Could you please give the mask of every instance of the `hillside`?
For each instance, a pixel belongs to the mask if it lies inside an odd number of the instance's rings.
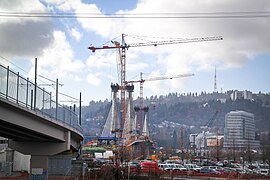
[[[223,103],[219,100],[212,100],[197,102],[180,102],[170,105],[163,103],[159,103],[154,106],[150,107],[151,111],[150,116],[150,123],[154,124],[155,123],[159,123],[165,120],[168,121],[191,126],[202,126],[206,124],[209,119],[213,116],[216,110],[219,110],[219,113],[213,125],[224,127],[225,114],[231,111],[240,110],[246,111],[255,114],[255,127],[260,131],[265,131],[269,129],[270,125],[270,108],[264,107],[262,101],[258,100],[253,101],[241,99],[234,101],[228,99]]]
[[[221,130],[224,126],[225,114],[231,111],[240,110],[246,111],[255,114],[255,125],[256,131],[269,131],[270,125],[270,99],[269,94],[253,94],[253,99],[251,100],[238,99],[233,102],[230,98],[230,91],[225,93],[213,93],[209,94],[202,92],[198,95],[197,93],[182,94],[172,93],[165,96],[146,98],[144,104],[149,107],[149,116],[150,126],[153,136],[158,133],[161,133],[154,127],[161,127],[166,126],[168,129],[168,125],[164,125],[164,122],[174,123],[173,128],[165,130],[164,128],[163,133],[165,140],[168,135],[172,136],[173,133],[176,129],[178,136],[180,127],[184,125],[187,127],[193,127],[193,131],[198,130],[200,126],[205,125],[213,116],[218,109],[219,112],[212,126],[218,126]],[[107,100],[103,102],[90,102],[89,106],[83,107],[82,111],[83,127],[86,135],[95,136],[100,132],[105,122],[106,117],[110,107],[110,101]],[[139,100],[137,98],[134,102],[135,105],[138,105]],[[180,125],[177,128],[176,125]]]

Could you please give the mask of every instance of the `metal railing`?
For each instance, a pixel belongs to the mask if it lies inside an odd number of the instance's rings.
[[[39,114],[47,116],[58,121],[60,121],[82,132],[82,130],[78,113],[78,108],[70,106],[62,105],[58,103],[52,99],[52,93],[47,91],[43,88],[41,88],[36,85],[27,78],[22,77],[19,73],[16,73],[9,69],[9,67],[5,67],[0,64],[0,96],[19,105],[27,108],[39,113]]]

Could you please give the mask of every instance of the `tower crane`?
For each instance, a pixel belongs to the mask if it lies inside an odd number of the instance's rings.
[[[194,73],[181,74],[170,76],[157,77],[145,79],[142,78],[142,74],[143,74],[141,71],[140,76],[141,79],[140,80],[126,81],[125,84],[132,83],[130,84],[136,83],[140,83],[140,122],[139,120],[140,128],[140,132],[142,132],[142,123],[143,125],[142,118],[143,102],[143,83],[146,81],[154,81],[161,80],[172,79],[184,77],[194,76]]]
[[[200,147],[199,147],[201,151],[202,141],[203,143],[203,147],[205,151],[207,143],[206,140],[206,133],[209,129],[210,128],[211,128],[214,122],[217,118],[218,114],[220,113],[220,109],[217,109],[214,114],[207,122],[204,126],[201,126],[201,127],[203,130],[201,134],[202,134],[202,136],[200,140]],[[218,130],[217,132],[217,139],[218,137]],[[217,140],[218,142],[218,139]],[[218,147],[217,148],[218,150]]]
[[[87,48],[93,52],[97,50],[110,49],[117,49],[119,50],[120,64],[120,75],[121,102],[121,110],[122,114],[121,119],[121,124],[120,131],[122,131],[124,126],[126,114],[126,104],[125,100],[126,82],[126,50],[127,50],[131,47],[155,46],[162,45],[185,43],[201,42],[206,41],[211,41],[222,40],[224,39],[220,36],[197,38],[190,38],[172,39],[160,41],[155,41],[143,42],[127,44],[125,41],[126,34],[122,34],[122,40],[121,45],[119,42],[115,41],[111,41],[113,45],[111,46],[105,46],[99,47],[91,46]],[[122,136],[122,132],[120,132],[120,139]]]

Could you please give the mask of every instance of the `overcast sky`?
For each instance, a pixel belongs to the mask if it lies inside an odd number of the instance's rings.
[[[270,74],[270,0],[228,0],[224,1],[208,0],[137,0],[122,1],[118,0],[111,1],[105,0],[29,0],[25,1],[17,0],[0,0],[0,63],[11,68],[32,79],[34,75],[34,58],[38,58],[38,65],[39,83],[48,81],[40,76],[54,80],[58,78],[60,83],[65,85],[59,88],[60,92],[77,98],[82,91],[83,104],[87,105],[90,100],[111,100],[111,93],[110,84],[118,82],[117,61],[117,52],[113,50],[97,50],[94,54],[86,48],[91,45],[96,46],[108,45],[113,46],[109,42],[113,40],[121,41],[121,33],[128,34],[125,38],[127,43],[138,42],[146,42],[150,36],[160,42],[166,38],[191,38],[196,37],[223,36],[223,41],[187,43],[176,44],[153,47],[142,47],[130,48],[126,53],[127,65],[127,80],[138,80],[142,71],[144,79],[159,76],[168,76],[193,72],[196,76],[169,80],[144,82],[144,96],[159,95],[164,95],[170,92],[184,93],[205,91],[214,92],[214,72],[216,66],[217,72],[217,90],[223,92],[234,89],[268,93],[270,88],[269,80]],[[135,84],[135,99],[139,94],[139,84]],[[53,87],[44,87],[50,91],[54,92]],[[117,13],[121,17],[127,18],[114,18]],[[144,18],[133,18],[143,14]],[[50,17],[39,17],[44,14]],[[136,40],[130,35],[136,35]],[[67,18],[63,16],[70,16],[73,18]],[[154,19],[153,16],[160,16]],[[57,18],[51,16],[55,14]]]

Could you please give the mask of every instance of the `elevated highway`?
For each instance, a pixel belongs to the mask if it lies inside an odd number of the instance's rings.
[[[20,106],[15,103],[9,101],[0,97],[0,136],[5,137],[9,139],[9,147],[20,152],[24,154],[39,155],[52,155],[63,152],[68,150],[72,150],[77,151],[83,138],[82,132],[75,128],[61,121],[56,120],[49,117],[49,116],[40,114],[35,111]]]
[[[12,71],[7,67],[0,65],[0,136],[8,138],[8,146],[11,148],[24,154],[31,155],[30,167],[31,171],[34,169],[38,169],[46,173],[48,166],[48,156],[55,155],[59,153],[71,150],[74,151],[79,151],[83,137],[80,118],[78,114],[78,108],[61,105],[56,101],[52,99],[52,95],[27,79]]]

